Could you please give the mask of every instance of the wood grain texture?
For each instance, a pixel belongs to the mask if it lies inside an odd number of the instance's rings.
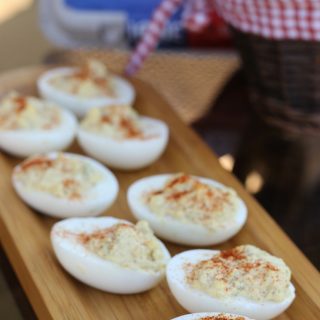
[[[117,295],[105,293],[89,287],[72,278],[60,266],[54,256],[49,239],[50,228],[56,220],[37,213],[25,205],[17,196],[11,186],[11,174],[13,166],[21,160],[0,154],[0,170],[1,174],[0,185],[0,220],[1,242],[37,315],[41,319],[155,319],[169,319],[187,313],[177,303],[171,294],[165,281],[149,292],[133,295]],[[285,314],[278,316],[278,320],[299,319],[320,320],[320,277],[318,272],[279,227],[252,197],[243,188],[236,178],[221,168],[217,159],[208,146],[204,144],[198,136],[179,119],[163,99],[149,86],[139,81],[133,80],[138,94],[135,106],[141,113],[162,119],[168,123],[171,131],[170,143],[162,158],[146,169],[130,173],[114,171],[120,183],[120,191],[117,201],[105,214],[134,221],[126,202],[126,190],[131,183],[144,176],[161,173],[183,171],[212,178],[236,189],[247,205],[249,212],[248,222],[238,235],[218,248],[228,248],[241,244],[254,244],[277,256],[282,257],[292,270],[293,280],[297,293],[295,301]],[[12,71],[0,76],[0,96],[12,88],[26,93],[35,94],[35,80],[46,67],[40,66]],[[167,243],[172,255],[187,248]],[[80,152],[79,146],[74,145],[70,151]]]

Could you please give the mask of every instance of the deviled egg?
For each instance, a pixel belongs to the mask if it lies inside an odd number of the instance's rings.
[[[86,157],[69,153],[60,153],[52,152],[52,153],[36,155],[27,159],[14,168],[12,179],[13,185],[19,196],[29,205],[35,209],[47,215],[59,217],[94,216],[100,214],[113,204],[118,192],[118,183],[113,173],[96,161]]]
[[[131,84],[123,78],[110,73],[105,65],[99,61],[95,60],[88,60],[87,64],[80,68],[70,67],[63,67],[50,70],[45,73],[39,78],[37,83],[39,91],[42,97],[55,102],[73,112],[79,117],[83,117],[90,108],[105,106],[112,104],[131,104],[135,97],[135,92]]]
[[[137,293],[148,290],[157,285],[165,275],[165,267],[170,258],[170,254],[162,242],[155,237],[147,223],[143,221],[139,222],[135,225],[127,221],[109,217],[100,217],[98,218],[73,218],[60,221],[53,226],[51,233],[51,239],[54,251],[61,265],[74,277],[88,285],[104,291],[123,294]]]
[[[174,319],[171,320],[254,320],[247,317],[226,313],[206,312],[204,313],[197,313],[189,314],[174,318]]]
[[[129,206],[134,216],[138,219],[147,220],[150,224],[156,235],[162,238],[176,243],[195,246],[216,244],[225,241],[236,234],[243,226],[247,217],[247,210],[245,204],[237,195],[235,191],[211,179],[193,176],[182,173],[177,174],[166,174],[147,177],[134,182],[128,189],[127,198]]]
[[[275,317],[287,309],[295,298],[295,289],[290,281],[291,272],[282,259],[273,256],[266,252],[251,245],[244,245],[231,249],[222,251],[206,250],[194,250],[186,251],[173,257],[167,267],[167,281],[174,296],[181,305],[190,312],[228,312],[247,316],[257,320],[267,320]]]
[[[10,92],[0,103],[0,148],[13,155],[21,157],[26,157],[38,153],[53,151],[59,151],[68,147],[72,142],[76,134],[77,122],[73,114],[68,111],[58,107],[56,104],[34,97],[21,95],[15,92]]]
[[[168,142],[168,128],[166,124],[159,120],[143,116],[139,116],[129,105],[116,105],[103,108],[92,108],[82,122],[78,130],[78,142],[86,153],[111,167],[126,170],[132,170],[139,169],[148,165],[157,160],[163,152]]]

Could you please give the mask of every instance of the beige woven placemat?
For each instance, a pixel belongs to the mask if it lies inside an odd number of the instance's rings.
[[[231,75],[238,67],[239,61],[236,55],[228,54],[204,54],[200,53],[196,54],[164,52],[165,53],[155,53],[148,58],[143,67],[136,76],[141,79],[151,84],[167,99],[169,103],[187,123],[192,122],[204,115],[207,110],[213,103],[224,85]],[[91,51],[61,52],[54,54],[54,62],[64,63],[81,64],[83,60],[89,57],[95,57],[105,62],[110,69],[116,72],[122,72],[130,54],[127,52],[115,50],[104,50],[102,51]]]

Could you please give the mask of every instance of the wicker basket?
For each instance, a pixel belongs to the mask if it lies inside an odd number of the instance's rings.
[[[146,62],[137,76],[141,79],[153,85],[169,102],[185,122],[190,123],[200,118],[207,112],[225,84],[229,79],[232,74],[239,66],[239,60],[237,56],[232,54],[231,55],[190,53],[173,52],[153,53]],[[47,56],[46,62],[52,63],[73,64],[82,64],[86,58],[94,57],[106,63],[111,70],[121,73],[128,59],[130,53],[118,50],[105,49],[103,50],[56,51]]]
[[[265,120],[286,130],[315,133],[320,133],[320,42],[312,41],[290,40],[272,40],[251,34],[242,32],[231,27],[234,38],[242,59],[245,72],[247,76],[249,87],[249,92],[255,109]]]

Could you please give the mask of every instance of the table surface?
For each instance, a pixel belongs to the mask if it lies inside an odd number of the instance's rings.
[[[0,157],[0,170],[2,178],[0,182],[0,224],[1,240],[6,253],[38,317],[46,319],[156,319],[168,319],[186,313],[175,301],[164,280],[158,287],[146,293],[134,295],[114,295],[93,289],[75,280],[62,269],[54,257],[49,238],[49,230],[56,220],[35,213],[18,198],[11,187],[11,168],[20,161],[3,154]],[[234,188],[246,203],[249,213],[248,221],[242,231],[235,237],[217,248],[227,248],[248,243],[256,245],[285,260],[291,269],[297,296],[291,307],[276,319],[302,319],[315,320],[320,318],[320,277],[318,272],[279,227],[233,176],[221,168],[217,159],[208,146],[187,126],[180,120],[164,100],[151,87],[140,81],[134,79],[133,83],[137,91],[136,107],[141,113],[162,119],[168,123],[171,131],[169,146],[161,159],[146,169],[131,173],[115,171],[121,187],[117,201],[106,214],[133,221],[125,200],[126,190],[132,182],[144,176],[160,173],[181,171],[212,178]],[[0,76],[0,96],[12,88],[27,93],[35,94],[35,80],[46,67],[27,68],[6,73]],[[167,243],[168,247],[172,255],[188,248]],[[72,151],[79,152],[79,147],[73,146]]]

